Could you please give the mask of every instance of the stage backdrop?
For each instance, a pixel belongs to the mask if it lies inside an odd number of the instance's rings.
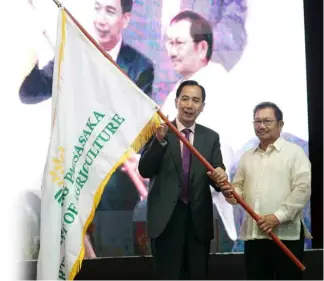
[[[145,73],[148,83],[152,85],[152,90],[145,90],[167,113],[174,114],[172,92],[186,70],[190,71],[190,64],[183,61],[193,53],[186,53],[185,45],[189,39],[184,36],[190,32],[183,27],[169,31],[170,20],[181,11],[187,10],[194,11],[206,19],[213,30],[213,43],[212,56],[207,68],[199,70],[192,76],[207,89],[206,108],[197,121],[217,130],[220,136],[227,172],[233,179],[239,159],[243,152],[257,143],[252,126],[254,105],[263,101],[275,102],[282,109],[285,123],[283,137],[301,146],[308,155],[308,128],[303,5],[302,0],[172,0],[134,0],[129,24],[117,27],[122,29],[122,49],[128,44],[154,65],[154,78],[151,71]],[[17,149],[20,156],[16,169],[19,175],[14,182],[24,195],[20,204],[19,224],[26,229],[21,241],[24,250],[20,257],[27,259],[37,258],[39,243],[39,219],[42,176],[49,142],[51,121],[51,87],[38,90],[40,85],[50,85],[51,70],[48,65],[53,58],[55,42],[57,7],[51,0],[22,0],[19,15],[24,23],[19,36],[13,39],[21,46],[19,65],[10,96],[17,110],[14,119],[20,129],[13,138],[24,136],[24,140]],[[129,171],[137,175],[135,159],[130,166],[121,167],[106,188],[90,231],[91,242],[97,256],[131,256],[151,253],[145,231],[146,199],[140,196],[131,178]],[[104,44],[112,31],[105,30],[107,22],[113,23],[116,17],[113,7],[127,1],[113,0],[63,0],[69,10],[96,39]],[[212,242],[211,252],[243,251],[243,243],[236,240],[244,215],[242,208],[231,206],[223,201],[222,195],[213,193],[214,207],[214,222],[216,237]],[[130,55],[120,59],[121,51],[116,54],[117,63],[129,69],[140,68],[138,57]],[[307,227],[311,228],[309,202],[304,210]],[[44,71],[35,70],[36,62],[39,69],[46,67]],[[311,242],[306,240],[305,247],[310,248]]]

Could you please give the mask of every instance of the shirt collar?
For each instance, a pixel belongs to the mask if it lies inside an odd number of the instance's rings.
[[[279,137],[273,145],[277,151],[281,151],[282,147],[284,143],[284,139],[281,137]]]
[[[114,47],[114,48],[107,52],[116,63],[117,59],[117,58],[119,54],[121,48],[122,42],[122,36],[120,39]]]
[[[279,152],[281,151],[284,141],[285,140],[281,137],[279,137],[274,143],[269,145],[267,149],[268,151],[268,148],[272,150],[275,149]],[[261,151],[259,147],[260,143],[258,143],[253,150],[253,152],[260,151]]]
[[[184,126],[178,119],[177,117],[176,119],[176,123],[177,127],[180,132],[184,129],[186,129],[187,127]],[[190,128],[189,126],[188,130],[189,128],[194,135],[196,124],[196,123],[194,123]]]
[[[181,78],[174,86],[172,90],[173,93],[174,91],[174,94],[181,83],[188,80],[194,80],[205,85],[206,81],[206,77],[210,77],[210,73],[212,73],[213,77],[217,77],[218,81],[224,80],[226,73],[227,75],[226,71],[220,64],[209,61],[205,66],[201,68],[196,72],[188,78]],[[171,99],[171,95],[169,95],[168,98],[170,97]]]
[[[205,75],[207,70],[208,70],[208,65],[209,67],[210,63],[209,61],[206,65],[201,68],[196,72],[191,75],[190,77],[181,79],[180,83],[187,80],[197,80],[195,81],[202,79],[203,79],[207,76]]]

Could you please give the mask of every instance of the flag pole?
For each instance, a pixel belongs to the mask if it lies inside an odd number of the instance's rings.
[[[189,149],[198,159],[210,172],[214,172],[214,168],[198,151],[179,131],[167,118],[159,109],[158,113],[161,118],[173,132]],[[273,232],[267,233],[272,239],[282,250],[299,268],[301,271],[305,271],[305,267],[298,259],[286,246]],[[238,194],[234,189],[233,191],[233,196],[238,203],[245,209],[247,213],[249,213],[254,220],[257,221],[260,219],[260,216],[251,208],[246,203]],[[227,185],[232,185],[228,182],[226,182]]]
[[[62,7],[62,3],[61,3],[57,0],[53,0],[53,2],[58,6],[56,7],[61,8]]]
[[[159,109],[157,112],[162,120],[163,120],[174,133],[188,148],[199,160],[211,173],[214,169],[210,163],[199,153],[197,149],[190,144],[190,143],[167,118]],[[110,62],[114,64],[124,75],[128,76],[120,67],[102,47],[85,29],[72,15],[64,6],[65,11],[78,27],[84,34]],[[305,267],[289,249],[283,243],[274,233],[270,232],[269,235],[273,240],[292,261],[299,267],[301,271],[305,271]],[[233,196],[236,200],[251,216],[257,222],[261,217],[252,210],[238,194],[233,190]],[[57,0],[52,0],[59,8],[63,5]],[[226,184],[230,185],[229,181]]]

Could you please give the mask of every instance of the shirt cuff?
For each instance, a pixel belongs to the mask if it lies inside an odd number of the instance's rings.
[[[166,146],[167,145],[167,141],[165,139],[161,141],[158,142],[163,146]]]
[[[277,211],[273,213],[277,218],[281,224],[289,220],[288,219],[286,212],[285,212],[282,210],[277,210]]]

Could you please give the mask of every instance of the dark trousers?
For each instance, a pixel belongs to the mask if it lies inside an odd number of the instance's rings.
[[[301,271],[272,240],[264,239],[258,240],[250,240],[245,242],[245,250],[244,254],[245,258],[245,262],[246,276],[248,280],[287,280],[302,280],[302,273]],[[301,262],[303,261],[304,241],[304,233],[302,228],[300,239],[295,241],[281,240]]]
[[[190,280],[194,279],[207,280],[208,261],[210,248],[210,241],[200,241],[195,236],[190,206],[179,201],[176,206],[170,219],[165,229],[159,237],[151,240],[152,252],[154,258],[156,278],[164,280]]]

